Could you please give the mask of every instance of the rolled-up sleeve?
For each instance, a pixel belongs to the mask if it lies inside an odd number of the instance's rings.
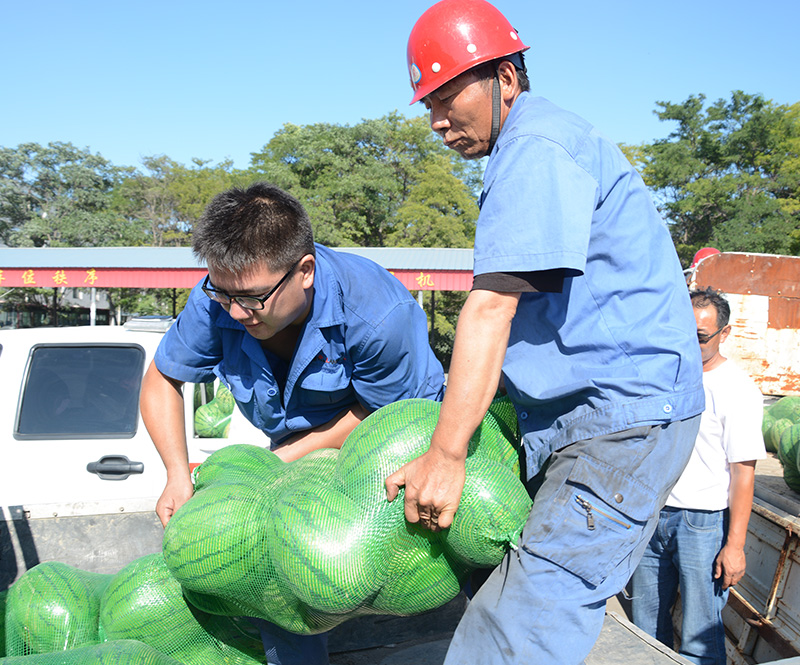
[[[213,381],[215,377],[214,370],[222,359],[222,337],[215,322],[216,318],[210,308],[213,303],[203,294],[198,285],[192,291],[184,309],[164,336],[157,350],[154,358],[156,366],[163,374],[179,381],[199,383]]]

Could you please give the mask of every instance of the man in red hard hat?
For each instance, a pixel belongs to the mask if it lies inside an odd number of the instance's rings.
[[[516,663],[581,664],[601,631],[606,600],[623,589],[647,545],[664,501],[690,456],[704,405],[701,364],[694,319],[681,268],[669,235],[641,179],[615,144],[602,137],[588,122],[530,93],[522,54],[527,48],[507,19],[485,0],[443,0],[426,11],[414,25],[408,43],[408,64],[415,101],[429,108],[431,127],[448,146],[469,160],[488,156],[474,250],[474,283],[458,321],[448,386],[429,451],[386,478],[387,497],[392,501],[403,486],[406,518],[436,531],[450,526],[463,490],[468,442],[487,409],[501,379],[515,405],[522,436],[526,480],[536,499],[516,551],[509,554],[471,601],[450,646],[445,665]]]

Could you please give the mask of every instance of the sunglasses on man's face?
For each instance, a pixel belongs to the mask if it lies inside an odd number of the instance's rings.
[[[697,334],[698,342],[702,345],[707,343],[721,332],[727,326],[723,326],[717,330],[717,331],[710,335],[698,332]]]
[[[235,303],[244,309],[251,310],[263,310],[266,302],[290,276],[300,261],[294,263],[274,287],[262,296],[242,295],[233,295],[215,288],[210,282],[210,276],[206,277],[201,287],[204,293],[211,299],[225,306]]]

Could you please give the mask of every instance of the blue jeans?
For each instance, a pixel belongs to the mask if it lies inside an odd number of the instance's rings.
[[[329,665],[328,650],[328,633],[313,635],[300,635],[292,633],[262,619],[250,618],[259,629],[264,646],[267,665]]]
[[[658,520],[658,512],[689,459],[699,427],[699,416],[661,426],[643,427],[580,441],[552,454],[517,549],[508,554],[476,594],[458,625],[446,657],[445,665],[517,665],[521,663],[552,663],[560,665],[579,665],[590,651],[602,629],[606,600],[623,589],[646,548]]]
[[[667,507],[662,509],[658,526],[632,579],[632,602],[633,620],[636,625],[669,647],[673,646],[673,627],[671,610],[680,586],[682,614],[680,654],[697,665],[726,665],[724,630],[721,613],[727,601],[728,591],[722,591],[721,580],[713,580],[714,562],[726,538],[727,526],[727,511],[710,511],[688,510]]]

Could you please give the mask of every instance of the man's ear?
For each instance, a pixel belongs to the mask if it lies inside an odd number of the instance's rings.
[[[308,289],[313,288],[315,272],[315,258],[312,254],[307,254],[299,261],[297,270],[302,276],[302,285],[304,289]]]
[[[498,79],[500,84],[502,100],[508,103],[513,101],[520,92],[516,69],[510,61],[504,60],[499,65],[497,69]]]
[[[720,343],[722,343],[726,340],[732,329],[731,325],[729,324],[725,326],[725,327],[720,333]]]

